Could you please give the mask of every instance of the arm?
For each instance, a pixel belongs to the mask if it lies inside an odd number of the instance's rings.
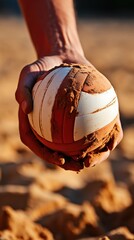
[[[20,5],[27,24],[34,45],[39,58],[48,55],[56,55],[61,54],[67,51],[79,52],[79,54],[83,55],[83,52],[78,35],[76,27],[76,23],[74,10],[73,5],[73,0],[44,0],[32,1],[34,0],[19,0]]]

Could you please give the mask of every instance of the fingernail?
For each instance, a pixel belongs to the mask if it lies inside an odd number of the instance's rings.
[[[108,145],[108,149],[112,151],[113,150],[114,150],[117,145],[118,144],[116,140],[113,139],[111,143]]]
[[[117,145],[118,145],[117,141],[115,141],[113,145],[112,151],[113,150],[114,150]]]
[[[65,159],[64,158],[60,158],[61,165],[63,165],[65,163]]]
[[[23,102],[22,100],[21,107],[24,113],[26,113],[27,105],[26,101],[24,100]]]

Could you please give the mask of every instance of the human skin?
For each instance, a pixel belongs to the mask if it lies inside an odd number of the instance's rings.
[[[85,58],[83,50],[78,36],[75,16],[73,4],[73,0],[40,0],[36,1],[30,0],[18,0],[28,27],[31,38],[36,51],[37,57],[38,60],[28,65],[23,68],[20,74],[18,85],[16,92],[16,99],[19,104],[19,125],[20,137],[23,143],[27,146],[37,155],[41,158],[50,163],[55,164],[67,170],[71,170],[78,171],[82,169],[84,165],[88,167],[90,164],[90,162],[102,161],[106,159],[109,155],[111,150],[119,143],[122,137],[122,132],[120,122],[118,119],[117,126],[118,131],[113,137],[109,147],[105,148],[105,150],[100,153],[99,152],[99,156],[91,154],[81,161],[78,162],[65,155],[51,150],[46,147],[37,140],[30,127],[27,114],[32,111],[32,101],[31,90],[37,79],[39,77],[47,71],[54,67],[59,65],[62,63],[77,63],[86,65],[90,65],[93,69],[95,67]]]

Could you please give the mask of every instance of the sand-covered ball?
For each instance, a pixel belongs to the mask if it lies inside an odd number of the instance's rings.
[[[33,88],[33,110],[29,115],[29,120],[34,133],[36,136],[44,145],[53,150],[61,152],[71,157],[76,160],[78,160],[85,157],[86,153],[90,152],[96,149],[101,149],[110,138],[110,134],[116,122],[118,115],[118,102],[116,94],[110,82],[101,74],[95,68],[76,64],[64,64],[50,70],[44,77],[43,79],[39,79]]]

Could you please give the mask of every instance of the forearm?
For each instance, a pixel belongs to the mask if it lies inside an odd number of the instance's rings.
[[[79,39],[77,31],[74,11],[73,4],[73,0],[40,0],[36,1],[30,0],[19,0],[20,5],[24,16],[35,48],[37,53],[38,57],[41,57],[46,55],[57,54],[64,52],[69,49],[71,51],[79,51],[79,53],[83,54],[83,52]]]

